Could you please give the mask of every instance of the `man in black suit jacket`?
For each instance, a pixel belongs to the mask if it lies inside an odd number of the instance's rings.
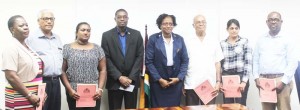
[[[139,31],[127,27],[128,19],[128,15],[127,11],[123,9],[118,9],[115,14],[115,19],[117,26],[114,28],[107,31],[103,33],[102,37],[102,41],[101,45],[104,50],[107,60],[107,71],[108,73],[106,85],[106,89],[108,89],[108,94],[109,106],[110,110],[115,109],[121,109],[122,101],[124,96],[125,105],[125,109],[136,109],[137,99],[137,90],[139,86],[139,81],[141,70],[142,61],[144,53],[143,40],[141,35]],[[121,87],[126,88],[130,86],[134,86],[133,92],[124,91],[119,89]]]

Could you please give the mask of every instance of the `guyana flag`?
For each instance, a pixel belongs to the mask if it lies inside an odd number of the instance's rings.
[[[151,107],[150,94],[150,88],[149,77],[150,77],[148,73],[150,72],[148,71],[147,70],[147,69],[144,63],[143,62],[142,71],[143,69],[142,75],[142,79],[140,83],[141,83],[140,93],[139,104],[139,108],[149,108]],[[145,49],[147,44],[148,39],[147,28],[147,24],[145,27],[145,37],[144,44],[145,46],[144,45]]]

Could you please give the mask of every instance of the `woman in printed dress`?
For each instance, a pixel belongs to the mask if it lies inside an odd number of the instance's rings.
[[[63,45],[63,59],[62,74],[61,78],[64,85],[66,89],[67,100],[68,104],[70,110],[100,110],[100,102],[103,91],[104,83],[105,83],[107,74],[106,69],[106,63],[105,54],[103,50],[99,45],[89,42],[91,28],[89,24],[85,22],[82,22],[77,25],[76,30],[76,40],[69,44]],[[86,107],[76,108],[76,102],[80,97],[76,90],[79,83],[86,84],[94,84],[98,85],[98,89],[96,89],[96,93],[93,97],[96,102],[96,107]]]
[[[37,107],[42,105],[40,99],[37,95],[38,85],[42,83],[42,76],[43,62],[35,52],[29,47],[25,43],[25,39],[28,37],[29,31],[28,25],[26,21],[23,17],[19,15],[11,16],[8,22],[8,26],[9,30],[12,34],[13,38],[9,42],[3,49],[2,58],[3,59],[2,64],[3,65],[2,70],[5,74],[5,76],[9,84],[5,87],[5,103],[6,109],[33,110]]]

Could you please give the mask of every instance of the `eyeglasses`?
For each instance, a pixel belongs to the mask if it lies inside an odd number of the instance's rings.
[[[118,16],[115,18],[120,19],[128,19],[128,16]]]
[[[51,20],[49,21],[54,21],[56,19],[53,17],[44,17],[39,19],[42,19],[40,20],[46,21]]]
[[[274,22],[277,23],[281,21],[280,19],[276,18],[270,18],[266,21],[270,22]]]
[[[175,26],[173,25],[175,24],[166,22],[161,24],[164,26]]]
[[[205,26],[206,22],[207,21],[198,21],[194,23],[197,24],[204,24]]]

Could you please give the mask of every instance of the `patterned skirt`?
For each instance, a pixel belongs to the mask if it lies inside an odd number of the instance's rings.
[[[14,89],[11,85],[7,85],[5,89],[5,103],[6,109],[12,110],[10,109],[27,110],[35,110],[35,108],[29,101],[26,97]],[[23,82],[24,86],[28,89],[28,91],[36,95],[37,95],[38,87],[39,84],[42,84],[42,77],[43,63],[41,59],[37,56],[36,55],[34,56],[38,59],[39,67],[39,71],[35,79],[32,80],[28,82]]]

